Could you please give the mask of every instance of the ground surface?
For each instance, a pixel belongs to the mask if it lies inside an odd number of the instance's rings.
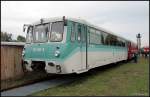
[[[55,87],[62,84],[69,83],[73,81],[73,77],[67,78],[69,77],[61,77],[57,78],[49,80],[39,82],[23,86],[16,88],[10,89],[6,91],[1,92],[1,96],[26,96],[32,93],[38,92],[38,91],[46,89]]]
[[[51,77],[52,75],[44,73],[46,72],[41,72],[35,71],[37,72],[27,72],[20,78],[11,79],[7,80],[2,80],[1,83],[1,90],[3,90],[15,87],[22,85],[33,83],[38,81],[47,79]]]
[[[149,95],[149,63],[148,59],[140,58],[140,60],[136,63],[130,62],[126,63],[122,63],[112,64],[108,66],[105,66],[98,68],[90,70],[89,72],[78,75],[72,75],[70,76],[75,76],[77,79],[73,82],[69,84],[66,84],[58,86],[54,88],[50,88],[30,95],[37,95],[44,96],[48,95],[55,96],[55,95],[62,96],[94,96],[101,95],[99,96],[108,95],[118,96],[123,95],[131,95],[129,96],[138,95]]]

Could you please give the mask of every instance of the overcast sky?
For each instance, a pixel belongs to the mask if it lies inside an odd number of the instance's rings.
[[[14,39],[17,35],[21,35],[25,36],[25,34],[22,29],[24,24],[35,22],[41,18],[46,18],[62,16],[67,16],[75,18],[79,17],[88,21],[91,22],[91,23],[109,30],[126,38],[135,42],[136,42],[136,34],[141,33],[142,37],[142,46],[149,45],[149,2],[147,1],[1,1],[1,31],[12,33]]]

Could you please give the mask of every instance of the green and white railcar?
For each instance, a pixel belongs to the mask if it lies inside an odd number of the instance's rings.
[[[26,39],[26,44],[23,51],[23,62],[26,67],[27,70],[31,71],[38,67],[41,68],[45,69],[47,73],[63,74],[74,73],[80,73],[88,71],[88,70],[93,68],[111,63],[113,63],[124,60],[127,60],[127,51],[128,49],[126,44],[127,40],[119,36],[114,34],[111,32],[101,28],[93,25],[83,20],[79,19],[68,18],[62,17],[64,18],[58,18],[42,19],[39,21],[29,25],[24,25],[24,30],[27,34]]]

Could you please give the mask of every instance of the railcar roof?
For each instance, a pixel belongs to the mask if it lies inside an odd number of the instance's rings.
[[[78,18],[77,20],[77,18],[65,17],[65,19],[76,22],[83,24],[85,24],[91,27],[101,30],[105,32],[119,37],[127,41],[129,41],[135,44],[136,44],[136,43],[121,36],[116,34],[117,33],[114,33],[111,31],[105,29],[101,27],[97,26],[94,24],[94,25],[83,19]],[[52,18],[41,18],[43,19],[43,23],[54,22],[59,21],[63,21],[63,18],[61,17],[54,17]],[[36,25],[40,24],[40,21],[36,21],[38,22],[35,22],[31,25]]]

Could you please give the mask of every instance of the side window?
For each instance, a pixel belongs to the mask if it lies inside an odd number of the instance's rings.
[[[96,33],[96,29],[95,31],[94,38],[95,36],[94,41],[95,42],[93,43],[98,44],[98,34]]]
[[[94,35],[93,40],[94,40],[93,43],[96,44],[97,44],[97,37],[96,30],[94,28],[94,32],[93,35],[94,33],[93,37]]]
[[[126,47],[126,40],[124,40],[124,47]]]
[[[118,36],[114,36],[114,46],[118,45],[117,44],[117,40],[118,42],[117,37]]]
[[[108,35],[108,34],[102,31],[101,34],[101,38],[102,44],[107,45],[107,39],[106,39]]]
[[[121,38],[118,37],[117,41],[118,39],[117,43],[117,46],[122,46],[122,43]]]
[[[127,41],[125,39],[124,41],[124,47],[128,46],[127,45]]]
[[[89,32],[90,36],[89,34],[90,38],[90,43],[93,44],[102,44],[102,39],[104,39],[103,36],[100,35],[102,35],[100,31],[96,30],[97,29],[90,28],[90,34]]]
[[[106,38],[106,45],[111,45],[111,38],[112,38],[111,34],[108,34]]]
[[[114,46],[116,46],[117,38],[116,36],[112,35],[112,40],[111,44]]]
[[[76,31],[75,30],[76,26],[75,28],[75,24],[74,22],[71,26],[71,40],[72,42],[75,41],[75,33]]]
[[[105,44],[105,42],[103,33],[101,33],[101,43],[104,44]]]
[[[122,47],[125,47],[125,41],[126,40],[122,39]]]
[[[96,44],[101,44],[101,35],[100,31],[96,30],[96,42],[95,40]]]
[[[90,41],[91,45],[93,43],[95,43],[95,30],[92,28],[90,28]]]
[[[81,39],[81,25],[78,25],[78,30],[77,39],[80,43]]]

